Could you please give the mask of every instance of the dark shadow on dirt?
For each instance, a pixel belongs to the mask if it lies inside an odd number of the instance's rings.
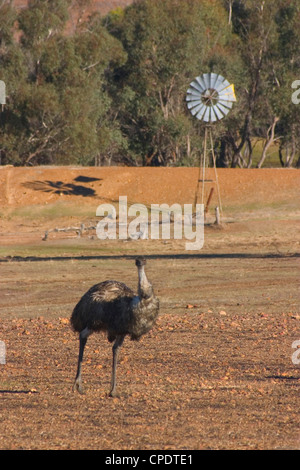
[[[286,254],[278,254],[234,253],[210,254],[200,254],[164,254],[142,255],[147,259],[185,259],[189,260],[196,259],[277,259],[300,258],[300,253]],[[49,256],[45,257],[31,256],[26,257],[18,256],[9,256],[0,258],[0,262],[24,262],[47,261],[86,260],[113,260],[111,259],[120,260],[118,259],[127,260],[134,260],[142,254],[137,253],[134,255],[101,255],[61,256]]]
[[[28,394],[39,393],[36,390],[0,390],[0,394]]]
[[[286,381],[299,381],[299,377],[293,376],[276,375],[272,375],[270,376],[266,376],[266,379],[272,379]]]
[[[74,180],[74,181],[86,183],[91,182],[98,181],[102,179],[103,178],[90,177],[81,175],[77,177]]]
[[[55,194],[90,197],[95,196],[96,193],[94,189],[81,185],[73,183],[65,183],[61,181],[52,181],[50,180],[40,181],[35,181],[22,183],[24,187],[37,191],[48,192]],[[89,182],[98,180],[102,180],[99,178],[91,178],[83,176],[79,176],[73,180],[79,182]]]

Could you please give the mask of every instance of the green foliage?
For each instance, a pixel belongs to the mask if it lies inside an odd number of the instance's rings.
[[[253,151],[256,141],[262,142],[261,155],[255,157],[255,164],[261,166],[268,157],[268,148],[276,145],[282,166],[290,166],[296,163],[300,149],[299,107],[291,103],[292,81],[299,79],[300,55],[299,23],[300,9],[298,0],[185,0],[136,0],[125,9],[117,8],[103,18],[98,14],[93,14],[85,21],[79,22],[73,33],[66,33],[70,7],[76,5],[83,9],[86,3],[81,0],[30,0],[27,8],[16,12],[9,1],[0,3],[0,79],[5,81],[7,90],[7,104],[0,116],[0,164],[11,163],[17,165],[76,163],[86,165],[95,164],[166,165],[196,165],[202,148],[204,125],[190,115],[186,107],[185,98],[187,87],[195,77],[209,71],[220,73],[235,85],[238,101],[228,116],[216,124],[213,129],[219,164],[223,166],[250,166],[254,164]]]
[[[115,129],[116,125],[109,124],[108,112],[110,105],[110,99],[105,91],[105,71],[113,64],[124,60],[123,47],[106,31],[97,15],[92,18],[71,36],[65,34],[69,2],[63,1],[53,2],[42,0],[29,1],[28,9],[22,10],[18,17],[20,32],[20,42],[11,39],[4,53],[0,52],[0,58],[5,70],[4,77],[8,91],[8,102],[2,117],[1,136],[1,162],[19,165],[57,163],[68,163],[93,164],[99,153],[106,150],[107,144],[101,136],[101,127]],[[14,16],[1,8],[0,11],[10,25],[11,30]],[[18,80],[13,77],[17,72]],[[20,64],[16,71],[16,63]]]
[[[108,26],[109,31],[122,42],[128,57],[124,66],[116,71],[113,78],[115,86],[112,92],[116,96],[122,130],[129,138],[128,151],[142,163],[150,162],[158,164],[179,163],[187,154],[187,140],[197,135],[197,127],[193,126],[186,112],[185,95],[188,83],[199,73],[211,70],[218,64],[224,70],[220,57],[230,40],[230,32],[226,20],[226,13],[218,1],[191,0],[184,2],[172,0],[135,1],[125,12],[124,16],[114,21],[114,17],[110,16]]]

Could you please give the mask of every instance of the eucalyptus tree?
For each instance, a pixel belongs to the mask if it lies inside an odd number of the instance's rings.
[[[13,17],[18,20],[18,30],[13,29],[18,40],[11,38],[15,53],[6,54],[5,59],[6,76],[12,76],[12,82],[7,84],[9,97],[5,120],[3,144],[5,148],[6,162],[22,165],[71,163],[90,164],[95,162],[101,152],[105,152],[113,138],[112,134],[117,135],[118,129],[109,116],[110,101],[105,88],[105,74],[111,63],[118,63],[124,60],[123,49],[119,42],[106,31],[97,15],[85,22],[80,23],[74,32],[69,33],[67,28],[69,1],[61,0],[54,2],[43,0],[30,0],[27,8],[20,11],[18,16]],[[19,75],[19,80],[14,80],[12,72],[15,68],[15,76]],[[20,65],[18,73],[16,55],[19,59]],[[11,20],[10,28],[13,32]]]
[[[193,148],[198,153],[200,124],[193,122],[186,110],[185,97],[187,87],[194,77],[206,71],[217,70],[226,74],[227,62],[224,58],[227,54],[225,50],[231,39],[231,30],[228,26],[227,12],[219,0],[188,0],[184,2],[177,0],[141,0],[135,2],[125,10],[110,14],[106,20],[107,29],[121,41],[128,57],[126,64],[115,70],[110,91],[118,104],[118,117],[123,133],[128,137],[128,152],[142,164],[184,164],[193,163]]]
[[[0,164],[13,163],[18,157],[18,152],[15,151],[18,144],[18,138],[17,134],[20,129],[20,117],[14,108],[14,104],[17,100],[23,85],[26,78],[26,66],[24,58],[19,46],[16,42],[14,36],[14,27],[17,17],[17,12],[13,7],[11,2],[2,1],[0,4],[0,80],[4,81],[6,88],[6,106],[0,112]]]
[[[266,159],[270,148],[277,144],[282,156],[283,147],[295,154],[299,116],[298,108],[292,107],[291,98],[291,85],[299,67],[299,36],[297,32],[300,26],[299,21],[299,3],[295,0],[260,0],[256,2],[248,0],[234,0],[232,4],[232,16],[233,34],[237,35],[237,52],[240,57],[242,66],[239,78],[239,103],[236,110],[238,118],[235,125],[229,126],[228,131],[224,137],[225,147],[228,146],[230,155],[229,161],[232,166],[252,166],[252,160],[253,140],[259,139],[263,142],[261,153],[257,163],[258,168],[262,166]],[[293,158],[286,156],[286,164],[291,164]]]

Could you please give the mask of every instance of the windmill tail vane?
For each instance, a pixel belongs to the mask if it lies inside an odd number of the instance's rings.
[[[234,84],[232,84],[223,90],[224,94],[224,96],[227,96],[227,99],[233,102],[236,102],[236,97],[234,88]],[[226,92],[224,91],[227,90]]]

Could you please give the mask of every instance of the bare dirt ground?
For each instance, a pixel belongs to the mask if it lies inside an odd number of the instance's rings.
[[[198,176],[198,169],[104,168],[0,168],[0,340],[5,342],[7,350],[6,365],[0,365],[0,449],[175,449],[299,449],[299,355],[293,344],[299,337],[299,172],[295,170],[218,170],[223,208],[222,227],[214,226],[215,192],[206,221],[204,248],[198,252],[186,252],[184,240],[99,241],[90,230],[78,239],[75,232],[51,233],[46,241],[42,240],[46,229],[94,224],[96,207],[103,202],[115,202],[120,195],[127,195],[129,203],[193,203]],[[119,398],[108,398],[111,367],[111,346],[103,335],[93,335],[88,340],[83,368],[83,377],[86,394],[82,396],[72,391],[78,352],[78,339],[69,327],[69,317],[76,302],[92,284],[108,278],[122,280],[134,289],[137,279],[133,259],[139,253],[148,258],[148,274],[161,301],[161,313],[155,329],[138,343],[125,340],[120,356],[118,371]]]

